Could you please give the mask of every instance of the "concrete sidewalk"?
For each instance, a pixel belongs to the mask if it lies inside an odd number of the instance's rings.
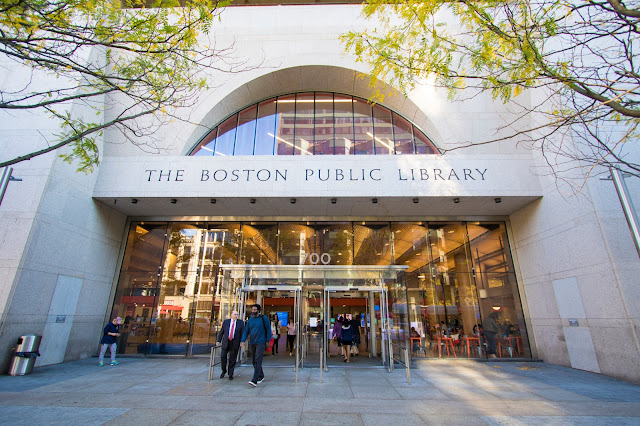
[[[207,359],[142,359],[122,358],[119,366],[98,368],[96,358],[37,368],[30,376],[18,377],[0,376],[0,422],[7,424],[142,424],[299,425],[330,425],[497,424],[587,424],[640,425],[640,386],[598,375],[541,363],[487,363],[440,360],[421,362],[411,371],[411,386],[406,383],[404,370],[398,369],[389,375],[384,369],[333,368],[323,375],[324,383],[320,383],[318,368],[302,370],[298,385],[292,368],[265,368],[266,380],[255,389],[247,384],[252,371],[248,366],[237,369],[234,381],[219,378],[219,368],[213,381],[207,381]]]

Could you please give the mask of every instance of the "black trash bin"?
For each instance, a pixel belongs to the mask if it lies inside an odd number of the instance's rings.
[[[37,356],[40,356],[39,349],[42,336],[30,334],[21,336],[18,340],[14,355],[10,365],[8,374],[12,376],[18,376],[30,374],[32,372],[35,362]]]

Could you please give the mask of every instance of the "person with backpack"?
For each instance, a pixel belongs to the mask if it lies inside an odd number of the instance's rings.
[[[248,382],[251,386],[255,387],[264,380],[264,374],[262,368],[262,362],[267,342],[271,341],[272,335],[270,322],[268,318],[260,313],[262,307],[258,304],[254,304],[251,309],[251,315],[246,324],[241,340],[241,348],[244,348],[246,339],[250,334],[250,344],[252,352],[252,359],[254,368],[254,372],[252,380]]]

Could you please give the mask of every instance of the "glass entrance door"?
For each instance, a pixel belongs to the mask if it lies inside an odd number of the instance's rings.
[[[271,325],[274,340],[271,350],[266,350],[263,362],[263,366],[294,366],[303,364],[306,351],[306,330],[302,323],[303,308],[302,299],[302,286],[281,285],[267,286],[249,284],[245,283],[240,292],[239,313],[241,318],[246,321],[250,315],[252,305],[256,303],[261,305],[263,315],[267,317]],[[247,350],[241,352],[241,362],[250,362],[247,346]],[[291,324],[293,327],[294,337],[288,348],[288,336]]]
[[[293,364],[296,369],[303,366],[317,367],[321,365],[344,365],[338,355],[337,343],[332,338],[337,316],[342,316],[349,319],[360,338],[355,365],[363,367],[382,366],[393,370],[393,344],[397,344],[408,335],[407,322],[404,318],[406,309],[405,289],[399,276],[407,266],[261,265],[221,265],[222,275],[221,287],[228,303],[220,303],[219,321],[223,320],[223,304],[228,313],[233,298],[242,319],[247,319],[252,304],[257,303],[261,305],[263,313],[273,322],[277,317],[280,323],[278,344],[273,351],[265,354],[264,365],[289,367]],[[287,343],[287,326],[291,322],[295,336],[292,349]],[[250,359],[245,350],[241,355],[243,363]],[[393,290],[393,297],[387,292]]]
[[[358,358],[357,365],[362,366],[384,365],[390,372],[392,368],[392,356],[391,331],[389,317],[387,290],[383,287],[361,291],[357,288],[345,286],[333,286],[324,288],[324,314],[327,319],[324,329],[323,338],[323,353],[325,369],[331,366],[340,366],[344,360],[342,355],[347,348],[341,348],[341,344],[337,336],[340,325],[339,321],[350,321],[355,333],[359,333],[359,345],[352,345],[357,347]],[[364,299],[364,309],[361,313],[347,307],[347,302],[359,301],[357,299]],[[352,306],[358,306],[360,303],[348,303]],[[367,359],[375,362],[367,362]],[[352,356],[356,354],[352,351]]]

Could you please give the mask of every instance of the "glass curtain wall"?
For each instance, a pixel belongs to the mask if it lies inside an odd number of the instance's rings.
[[[483,333],[483,325],[488,318],[497,326],[496,357],[530,357],[530,350],[504,222],[288,222],[158,223],[132,222],[114,301],[113,314],[125,318],[119,349],[120,353],[190,355],[208,352],[215,341],[217,329],[234,303],[234,289],[221,289],[224,264],[303,265],[404,265],[409,267],[401,278],[390,277],[386,280],[393,343],[411,340],[412,356],[417,357],[487,357],[487,343]]]
[[[227,118],[211,130],[192,151],[192,156],[275,155],[381,155],[436,154],[438,150],[425,134],[410,122],[384,106],[371,104],[368,100],[344,94],[315,92],[305,92],[280,96],[251,105]]]

